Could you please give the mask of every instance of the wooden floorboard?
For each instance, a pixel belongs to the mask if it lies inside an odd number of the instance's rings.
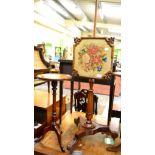
[[[72,140],[77,129],[76,125],[74,123],[74,118],[75,118],[80,115],[84,117],[85,117],[85,114],[83,113],[74,112],[72,115],[70,114],[69,113],[64,116],[63,117],[61,128],[63,132],[62,135],[62,143],[64,148],[66,152],[64,153],[61,152],[59,146],[56,135],[53,131],[49,131],[45,136],[43,140],[36,144],[35,143],[34,150],[37,153],[42,153],[40,154],[35,154],[38,155],[44,154],[47,155],[69,155],[69,153],[66,148],[67,148],[67,146],[71,141]],[[100,133],[97,133],[97,134],[90,136],[83,137],[79,142],[80,145],[77,146],[80,146],[76,149],[83,151],[83,155],[121,155],[121,152],[110,152],[106,151],[107,144],[106,146],[104,143],[104,135]],[[119,140],[115,142],[118,143],[119,141]],[[95,118],[94,119],[95,121]],[[101,121],[100,122],[101,124]]]

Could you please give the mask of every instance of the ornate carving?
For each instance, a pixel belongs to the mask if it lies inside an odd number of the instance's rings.
[[[107,38],[107,36],[105,39],[107,42],[108,43],[112,46],[114,46],[114,37]]]
[[[76,37],[75,39],[74,37],[74,43],[77,44],[81,41],[81,39]]]
[[[74,93],[75,105],[75,110],[78,111],[86,112],[86,108],[88,103],[88,90],[87,89],[83,89],[80,91],[78,91]],[[98,98],[95,94],[93,95],[94,99],[93,108],[93,113],[97,114],[97,106]]]
[[[110,80],[112,75],[112,72],[107,72],[103,77],[104,80]]]
[[[72,74],[72,76],[79,76],[79,75],[77,70],[73,69]]]

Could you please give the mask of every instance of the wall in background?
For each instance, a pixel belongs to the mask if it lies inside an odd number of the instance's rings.
[[[35,22],[34,25],[34,45],[40,44],[44,42],[48,50],[46,54],[51,56],[53,61],[57,61],[57,59],[55,57],[55,47],[60,47],[61,49],[61,56],[63,56],[63,53],[64,49],[67,49],[68,55],[67,53],[68,59],[72,59],[72,50],[73,42],[74,38],[72,37],[70,37],[65,34],[58,31],[56,31],[49,27],[45,25],[40,24]]]

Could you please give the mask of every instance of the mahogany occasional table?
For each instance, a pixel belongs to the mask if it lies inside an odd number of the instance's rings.
[[[51,82],[53,93],[53,104],[52,117],[52,121],[51,125],[46,127],[44,130],[44,136],[46,132],[50,130],[55,131],[57,135],[58,141],[62,152],[65,152],[61,144],[61,133],[59,124],[56,123],[56,94],[57,86],[57,82],[60,81],[60,120],[61,118],[61,111],[63,91],[62,92],[63,88],[63,81],[66,80],[71,80],[72,77],[70,75],[66,74],[51,73],[47,73],[45,74],[41,74],[37,76],[37,78]]]

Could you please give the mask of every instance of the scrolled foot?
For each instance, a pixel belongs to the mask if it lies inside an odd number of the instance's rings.
[[[114,132],[110,132],[111,137],[115,140],[118,136],[118,133]]]
[[[111,146],[106,148],[107,151],[113,152],[117,152],[121,151],[121,142],[119,145],[115,146]]]
[[[71,153],[72,153],[74,145],[78,142],[76,141],[78,141],[76,137],[74,137],[74,138],[71,142],[71,143],[67,145],[67,150]]]
[[[74,119],[74,123],[78,126],[79,122],[80,122],[80,118],[79,117]]]
[[[65,152],[64,148],[62,146],[60,147],[62,152]]]

